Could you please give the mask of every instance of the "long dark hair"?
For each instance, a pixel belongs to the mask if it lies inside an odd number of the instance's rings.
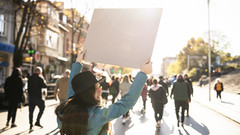
[[[88,120],[89,116],[88,112],[88,108],[95,105],[99,105],[100,107],[100,101],[97,101],[94,97],[95,91],[95,86],[92,87],[79,94],[75,95],[72,97],[67,101],[61,104],[56,108],[55,113],[57,116],[61,121],[62,125],[61,130],[61,134],[72,135],[86,135],[87,133]],[[107,127],[105,126],[104,126],[103,130]]]

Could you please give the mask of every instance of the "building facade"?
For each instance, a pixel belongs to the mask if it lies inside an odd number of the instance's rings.
[[[168,66],[172,63],[177,61],[177,58],[175,57],[166,57],[164,58],[163,59],[161,69],[161,75],[164,76],[168,76],[167,69],[168,71]]]
[[[12,0],[2,0],[4,1],[0,1],[0,89],[2,89],[5,81],[6,77],[10,76],[10,75],[12,71],[13,61],[12,62],[14,50],[14,14],[16,9],[15,8],[17,7]]]

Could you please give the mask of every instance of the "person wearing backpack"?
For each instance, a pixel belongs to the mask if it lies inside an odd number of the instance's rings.
[[[164,98],[165,99],[167,99],[165,90],[164,89],[161,85],[158,85],[158,82],[155,78],[153,81],[153,85],[151,87],[149,91],[149,96],[151,99],[152,106],[154,110],[155,114],[154,114],[156,122],[156,127],[159,128],[160,128],[162,116],[163,116],[163,111],[164,105],[165,103],[166,105],[166,100],[164,104]]]
[[[180,122],[179,117],[179,112],[181,106],[182,109],[181,114],[181,118],[182,128],[184,125],[184,117],[185,119],[184,115],[185,111],[187,108],[188,104],[191,100],[190,93],[190,89],[188,83],[184,80],[182,75],[178,75],[177,79],[178,80],[174,82],[170,96],[171,99],[173,94],[174,96],[175,108],[177,120],[177,126],[179,127]]]
[[[216,82],[214,86],[214,89],[217,93],[217,100],[219,96],[220,100],[221,100],[221,92],[225,89],[223,87],[223,83],[221,82],[219,78],[218,79],[217,77]]]

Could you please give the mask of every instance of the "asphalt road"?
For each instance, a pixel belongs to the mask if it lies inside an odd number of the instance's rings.
[[[233,121],[205,107],[198,103],[192,102],[190,105],[190,116],[185,119],[185,127],[177,127],[177,123],[176,118],[174,107],[173,100],[169,99],[169,103],[165,106],[163,119],[161,124],[161,128],[156,128],[155,125],[153,110],[150,103],[150,100],[148,100],[146,114],[141,116],[140,110],[142,106],[141,100],[139,100],[130,113],[132,118],[124,124],[126,125],[122,125],[122,118],[119,118],[112,121],[112,128],[115,135],[152,135],[168,135],[172,134],[183,135],[224,135],[228,134],[233,135],[240,135],[240,125]],[[56,117],[54,113],[53,113],[55,108],[58,103],[52,99],[48,99],[46,102],[46,107],[42,118],[40,123],[45,127],[41,128],[35,127],[34,126],[33,131],[29,132],[28,115],[28,106],[23,107],[21,110],[19,108],[17,113],[16,124],[19,126],[15,128],[7,128],[5,127],[7,115],[7,110],[0,110],[0,121],[1,119],[0,128],[0,135],[11,135],[15,134],[20,135],[30,134],[45,135],[56,135],[60,134],[58,128],[57,130]],[[34,119],[35,121],[38,110],[37,107],[34,114]]]

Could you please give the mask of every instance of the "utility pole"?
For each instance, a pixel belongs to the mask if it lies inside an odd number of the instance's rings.
[[[208,0],[208,65],[209,79],[209,101],[211,101],[211,46],[210,41],[211,43],[210,34],[210,0]]]

